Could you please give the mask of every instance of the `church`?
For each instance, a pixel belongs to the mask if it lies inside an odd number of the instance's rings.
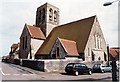
[[[25,24],[22,33],[20,37],[20,51],[19,58],[22,59],[57,59],[76,58],[81,59],[84,61],[107,61],[107,51],[105,39],[103,34],[98,20],[96,15],[90,17],[75,21],[62,25],[59,24],[59,8],[56,7],[48,3],[45,3],[45,4],[37,8],[36,15],[36,21],[34,26]]]

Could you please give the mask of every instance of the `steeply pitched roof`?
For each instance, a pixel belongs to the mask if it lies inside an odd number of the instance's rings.
[[[67,51],[67,56],[79,56],[77,49],[76,42],[74,41],[63,39],[59,38],[60,41],[62,45],[65,49],[66,53]]]
[[[18,46],[18,44],[12,44],[11,48],[17,48]]]
[[[57,27],[54,28],[49,35],[45,41],[39,49],[36,54],[49,54],[52,47],[54,43],[57,38],[57,37],[64,38],[66,39],[75,41],[77,44],[77,48],[79,53],[83,53],[87,42],[88,40],[89,35],[93,26],[94,22],[96,18],[96,16],[92,16],[92,17],[87,18],[73,22],[63,25],[61,25]]]
[[[109,54],[110,53],[112,57],[117,57],[115,56],[119,55],[120,51],[119,48],[110,48],[109,50]]]
[[[19,42],[18,44],[14,43],[15,44],[12,44],[11,48],[11,52],[14,52],[19,46],[20,48]]]
[[[43,33],[40,29],[40,28],[34,26],[28,25],[27,26],[28,30],[32,38],[39,39],[45,39],[45,37]]]

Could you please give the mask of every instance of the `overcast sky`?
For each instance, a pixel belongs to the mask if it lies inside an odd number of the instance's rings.
[[[18,43],[19,41],[20,36],[24,27],[25,23],[32,25],[35,24],[36,13],[37,7],[38,7],[47,2],[59,8],[60,14],[60,25],[63,24],[78,20],[89,17],[95,15],[97,15],[98,19],[99,22],[105,38],[107,45],[108,43],[110,47],[117,47],[118,45],[118,2],[111,4],[113,5],[107,6],[103,6],[104,3],[110,1],[114,1],[112,0],[0,0],[0,54],[1,56],[5,55],[9,55],[8,54],[10,50],[10,46],[14,43]]]

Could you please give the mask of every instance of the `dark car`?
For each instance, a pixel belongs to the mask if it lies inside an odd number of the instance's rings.
[[[77,76],[80,74],[86,73],[90,75],[92,74],[92,72],[91,68],[88,68],[85,64],[81,63],[71,63],[67,64],[67,65],[65,69],[66,73],[71,74],[75,74]]]
[[[95,64],[92,68],[92,72],[98,72],[96,73],[100,72],[104,73],[105,72],[111,72],[112,71],[112,67],[107,65],[101,64]]]

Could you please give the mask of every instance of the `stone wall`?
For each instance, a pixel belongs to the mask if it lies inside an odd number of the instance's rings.
[[[107,54],[107,49],[105,39],[100,26],[98,21],[97,18],[96,18],[94,22],[94,24],[89,35],[88,41],[85,48],[84,52],[85,56],[85,61],[88,62],[92,61],[92,53],[93,51],[97,51],[98,52],[99,50],[99,53],[96,53],[95,56],[95,60],[93,61],[98,61],[99,56],[100,57],[102,62],[104,59],[104,54]],[[98,42],[95,40],[98,40],[97,37],[99,36],[99,41]],[[98,46],[99,44],[99,48]],[[107,58],[107,55],[106,56]]]
[[[27,60],[26,58],[26,60],[22,60],[22,66],[34,69],[35,70],[44,71],[44,61],[31,60]]]
[[[83,60],[79,59],[73,59],[75,58],[71,59],[73,58],[69,59],[56,59],[44,60],[44,71],[47,72],[65,72],[65,68],[68,63],[79,63]]]
[[[78,63],[82,61],[81,59],[72,58],[69,58],[65,59],[47,59],[33,60],[22,60],[22,66],[31,68],[37,70],[47,72],[64,72],[65,70],[66,65],[69,63],[76,63],[74,62]]]

